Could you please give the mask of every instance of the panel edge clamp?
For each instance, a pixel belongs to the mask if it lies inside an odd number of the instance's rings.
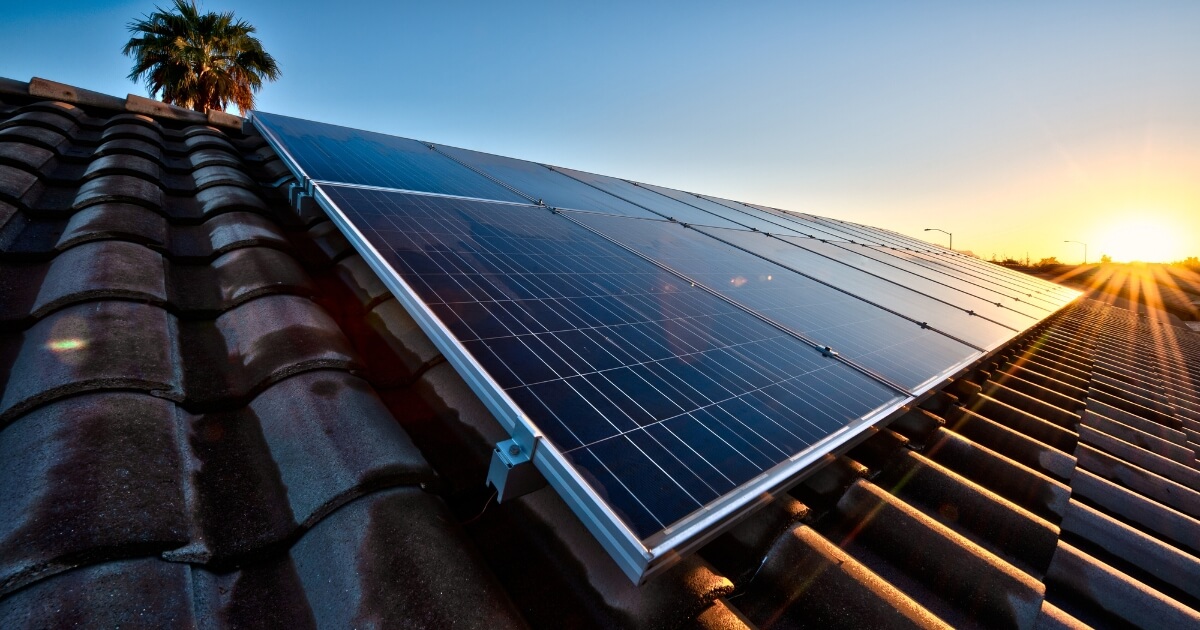
[[[516,498],[539,489],[548,484],[533,462],[533,452],[540,440],[540,436],[534,438],[529,445],[523,445],[515,438],[499,442],[495,446],[488,471],[487,484],[495,488],[497,502],[502,503],[507,500]]]

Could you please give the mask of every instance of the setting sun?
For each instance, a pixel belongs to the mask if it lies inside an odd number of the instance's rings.
[[[1186,254],[1183,250],[1184,239],[1180,232],[1179,226],[1152,213],[1134,211],[1129,212],[1129,218],[1116,220],[1106,227],[1102,227],[1092,250],[1092,260],[1098,261],[1101,255],[1108,254],[1114,261],[1121,262],[1139,261],[1148,262],[1167,262],[1184,258]]]

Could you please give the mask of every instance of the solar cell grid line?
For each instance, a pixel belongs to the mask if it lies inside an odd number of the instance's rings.
[[[912,393],[936,381],[982,354],[979,349],[852,293],[834,287],[680,224],[658,220],[640,220],[589,213],[569,213],[572,219],[722,295],[821,346],[832,347],[838,354]]]
[[[945,249],[927,244],[923,251],[944,256],[960,265],[984,271],[1028,285],[1036,292],[1045,293],[1059,293],[1074,298],[1075,292],[1060,285],[1038,278],[993,265],[975,257],[955,251]],[[908,243],[912,246],[923,242],[918,239],[898,233],[894,231],[858,223],[824,217],[824,220],[853,227],[864,232],[878,234],[881,238],[886,237],[901,243]]]
[[[920,240],[856,223],[808,214],[797,215],[811,225],[821,226],[828,232],[835,230],[857,243],[887,248],[897,248],[918,253],[922,259],[952,267],[988,282],[999,284],[1019,293],[1026,298],[1037,297],[1045,293],[1045,281],[1022,274],[1018,275],[1003,269],[987,269],[979,266],[982,262],[968,256],[942,249]],[[781,216],[798,216],[794,213],[753,204],[748,204],[758,208],[776,213]]]
[[[802,243],[807,243],[809,251],[814,251],[832,259],[840,259],[850,256],[865,259],[869,257],[856,252],[843,243],[815,238],[810,234],[802,236],[798,232],[780,223],[770,222],[748,214],[737,208],[729,208],[737,219],[755,225],[754,229],[780,237],[795,245],[803,247]],[[965,294],[968,304],[976,304],[977,299],[988,306],[995,306],[1028,317],[1036,318],[1048,314],[1050,310],[1038,308],[1032,313],[1020,303],[1013,304],[1013,308],[1002,301],[992,300],[976,296],[960,286],[954,286],[928,278],[907,269],[901,269],[908,277],[882,273],[893,280],[914,282],[913,278],[923,278],[915,282],[925,287],[924,291],[933,296],[940,296],[953,303],[953,298],[936,287],[941,286]],[[705,212],[716,212],[726,208],[693,194],[661,187],[630,182],[630,184],[689,205],[696,203],[707,203],[713,207]],[[1000,313],[997,317],[1006,325],[1015,325],[1020,329],[1027,328],[1028,322],[1021,318],[1009,318]],[[899,269],[900,259],[896,259],[891,266]],[[841,252],[830,249],[837,248]]]
[[[516,410],[528,417],[635,535],[649,545],[679,544],[665,528],[697,519],[715,504],[753,500],[754,496],[736,494],[772,471],[788,470],[814,445],[845,437],[871,419],[895,409],[908,398],[836,359],[824,357],[796,338],[541,207],[323,185],[318,188],[363,237],[381,263],[425,304]]]
[[[728,217],[732,220],[744,224],[753,229],[766,232],[777,232],[782,231],[799,235],[808,236],[809,234],[751,212],[747,208],[737,207],[730,207],[717,203],[697,194],[640,182],[631,182],[638,186],[705,211],[709,213]]]
[[[646,209],[665,219],[671,219],[686,223],[724,227],[747,229],[752,226],[739,222],[738,218],[710,212],[642,187],[638,184],[625,180],[557,166],[545,165],[549,168],[628,202]]]
[[[860,256],[855,258],[851,252],[813,239],[805,239],[795,242],[760,233],[696,226],[697,230],[823,282],[839,287],[857,295],[867,296],[912,319],[926,322],[935,329],[948,333],[981,349],[987,349],[1009,340],[1014,334],[1035,323],[1035,319],[962,294],[945,291],[943,287],[912,277],[896,277],[895,270]]]
[[[529,197],[548,206],[648,218],[657,218],[655,214],[633,204],[567,176],[539,163],[438,144],[432,144],[436,151],[469,168],[499,181]]]
[[[1008,300],[1029,304],[1052,312],[1062,305],[1059,301],[1040,298],[1036,295],[1031,298],[1029,292],[1020,287],[1014,287],[1011,283],[999,280],[977,272],[973,269],[942,263],[937,260],[928,258],[915,251],[887,247],[871,246],[863,246],[878,254],[897,258],[937,273],[966,282],[988,287],[993,291],[1004,294]],[[1011,303],[1005,300],[1005,304]]]
[[[939,271],[915,264],[902,257],[894,256],[865,245],[824,242],[813,238],[792,236],[787,234],[773,233],[774,237],[814,251],[827,252],[830,257],[836,258],[848,256],[855,260],[870,261],[877,266],[864,265],[865,268],[895,270],[896,274],[887,274],[895,279],[908,278],[902,282],[927,287],[941,287],[948,291],[963,295],[974,303],[982,303],[988,307],[1018,314],[1036,323],[1053,312],[1049,308],[1015,300],[1011,295],[998,292],[994,285],[964,281]],[[1010,323],[1020,326],[1021,320],[1013,319]],[[928,288],[929,293],[938,293],[936,288]],[[1004,321],[1009,322],[1008,317],[1000,316]]]
[[[925,258],[963,269],[991,279],[995,282],[1003,283],[1023,292],[1026,297],[1030,297],[1045,293],[1050,286],[1042,280],[1023,274],[1017,274],[1009,270],[993,266],[987,266],[981,261],[972,257],[901,235],[889,233],[872,227],[824,217],[813,217],[814,220],[827,224],[836,224],[859,233],[869,235],[886,246],[902,247],[914,251]]]
[[[303,177],[319,181],[327,181],[513,202],[527,202],[524,198],[436,152],[424,143],[415,140],[255,111],[252,115],[252,123],[287,153],[300,170]]]
[[[954,261],[948,260],[944,257],[918,251],[903,252],[909,256],[927,266],[950,270],[954,272],[974,277],[1018,293],[1014,299],[1047,306],[1053,310],[1064,304],[1058,296],[1044,293],[1032,287],[1021,278],[997,265],[996,270],[982,269],[978,267],[958,264]]]
[[[835,241],[855,243],[862,242],[862,239],[840,230],[806,220],[799,214],[780,211],[763,206],[705,195],[701,196],[715,203],[746,213],[756,213],[773,218],[776,223],[787,226],[789,230],[830,241]]]

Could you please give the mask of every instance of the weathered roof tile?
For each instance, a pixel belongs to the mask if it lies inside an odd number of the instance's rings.
[[[175,319],[159,307],[119,301],[104,301],[74,305],[54,312],[23,333],[0,336],[0,370],[9,367],[6,386],[0,405],[0,427],[32,407],[68,395],[96,389],[137,389],[172,398],[181,398],[182,390],[174,338]]]
[[[48,272],[42,282],[41,290],[31,308],[31,316],[41,317],[51,310],[70,303],[99,298],[126,298],[160,305],[167,300],[162,255],[141,245],[117,241],[98,241],[83,244],[64,251],[50,263]]]
[[[204,216],[209,216],[220,211],[243,210],[266,212],[266,206],[260,197],[252,191],[240,187],[224,185],[216,185],[200,190],[196,195],[196,199]]]
[[[37,176],[25,170],[6,165],[0,164],[0,200],[8,201],[29,206],[34,198],[35,199],[42,188],[41,182]]]
[[[0,142],[0,164],[8,164],[17,167],[22,170],[33,173],[46,169],[55,156],[54,152],[48,149],[20,142]]]
[[[124,202],[140,205],[152,209],[160,208],[163,204],[163,191],[159,185],[138,177],[119,174],[115,175],[105,175],[89,180],[82,185],[75,197],[73,208],[80,209],[99,203]]]
[[[57,243],[57,247],[66,248],[81,242],[102,239],[121,239],[144,244],[164,250],[169,242],[169,228],[166,218],[155,212],[140,206],[124,203],[103,203],[90,206],[75,213],[71,216]]]
[[[167,550],[185,544],[188,534],[183,478],[183,455],[180,451],[174,404],[140,393],[97,393],[69,398],[28,413],[0,433],[0,502],[6,508],[0,511],[0,594],[8,593],[32,581],[82,564]]]
[[[137,559],[92,565],[38,582],[0,601],[0,626],[9,628],[26,627],[58,627],[184,628],[196,626],[197,620],[192,606],[191,568],[184,564],[164,562],[156,559]]]
[[[181,322],[180,332],[186,388],[189,401],[205,404],[241,399],[275,381],[306,370],[322,368],[351,369],[357,365],[349,344],[329,316],[308,299],[285,295],[267,295],[242,304],[217,317],[215,321]]]
[[[158,162],[141,156],[115,153],[100,157],[90,162],[84,174],[84,179],[100,175],[117,174],[137,175],[151,182],[157,182],[163,178],[163,172]]]
[[[128,154],[141,156],[159,163],[163,161],[162,149],[158,144],[138,138],[118,138],[105,141],[96,148],[95,155],[100,156],[115,154]]]

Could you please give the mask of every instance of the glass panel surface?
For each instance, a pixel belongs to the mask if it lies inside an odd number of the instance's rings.
[[[908,256],[930,267],[975,278],[994,285],[1014,295],[1016,299],[1052,310],[1060,304],[1055,296],[1048,296],[1034,287],[1025,279],[998,265],[992,265],[993,269],[980,268],[963,265],[947,256],[921,252],[903,252]]]
[[[721,204],[699,195],[674,189],[639,182],[638,185],[668,197],[697,207],[709,213],[725,217],[732,221],[761,231],[774,233],[782,231],[791,233],[800,234],[780,222],[771,219],[742,206],[729,207]]]
[[[541,200],[547,205],[554,207],[646,218],[658,218],[655,214],[565,175],[538,163],[442,145],[435,145],[440,150],[458,160],[507,184],[536,200]]]
[[[727,211],[717,214],[703,210],[695,204],[690,204],[659,193],[647,187],[616,178],[555,166],[553,169],[655,212],[662,218],[668,219],[673,218],[677,221],[692,224],[734,228],[744,228],[749,227],[746,223],[740,222],[736,212]]]
[[[837,360],[825,357],[786,333],[546,209],[332,186],[321,187],[394,271],[404,279],[499,386],[541,430],[634,532],[646,539],[840,429],[901,399],[894,391]],[[573,216],[604,217],[596,214],[569,213]]]
[[[811,277],[917,321],[985,350],[1007,341],[1020,330],[1034,324],[1036,320],[1012,311],[1008,311],[961,293],[952,294],[949,289],[909,275],[897,282],[886,276],[900,277],[895,270],[831,244],[814,239],[799,239],[799,244],[753,232],[713,228],[699,228],[704,232]],[[915,289],[918,284],[924,289],[950,299],[946,303]],[[1012,326],[998,320],[1006,315],[1009,320],[1017,320]],[[993,322],[983,318],[984,312],[993,317]],[[961,305],[970,299],[970,309]],[[976,315],[968,312],[979,308]]]
[[[694,230],[675,223],[626,219],[596,215],[572,214],[572,218],[593,228],[645,256],[667,266],[823,346],[829,346],[847,358],[874,371],[906,389],[915,390],[979,354],[977,350],[842,291],[830,287]],[[746,233],[757,238],[768,239],[765,235]]]
[[[990,318],[1010,323],[1022,329],[1030,324],[1019,325],[1022,320],[1018,318],[1011,319],[1003,313],[1010,311],[1025,316],[1027,322],[1037,323],[1051,312],[1045,308],[1016,300],[1012,297],[1017,295],[1016,291],[999,292],[994,284],[983,280],[964,280],[917,263],[893,250],[859,245],[836,243],[825,244],[806,239],[784,236],[778,237],[817,251],[843,251],[864,261],[864,265],[873,270],[895,270],[880,273],[899,280],[909,278],[906,282],[915,287],[943,286],[947,289],[946,300],[954,293],[964,294],[975,301],[963,304],[982,304],[981,309],[972,309]],[[930,294],[937,289],[929,288]],[[1001,309],[999,315],[994,309]]]
[[[997,278],[1002,278],[1029,289],[1034,295],[1054,296],[1058,299],[1069,301],[1077,296],[1077,292],[1049,281],[999,266],[963,253],[949,251],[929,244],[918,239],[889,230],[876,227],[832,219],[824,219],[853,227],[861,232],[879,235],[879,239],[888,239],[890,243],[912,248],[924,253],[936,255],[966,270],[971,270]]]
[[[423,143],[415,140],[260,112],[254,112],[255,125],[263,125],[277,136],[301,168],[312,179],[523,203],[527,200],[431,149]]]

